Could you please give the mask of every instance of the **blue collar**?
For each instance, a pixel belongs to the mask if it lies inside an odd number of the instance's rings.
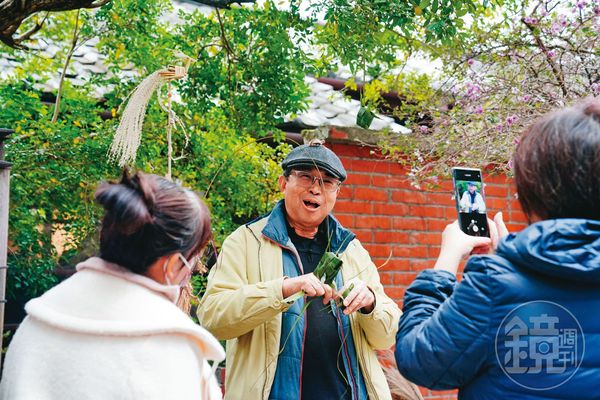
[[[282,246],[289,247],[290,239],[287,232],[286,221],[286,216],[284,200],[280,200],[270,213],[260,218],[268,217],[267,223],[262,232],[263,235]],[[355,237],[354,233],[342,226],[333,215],[329,214],[323,223],[328,224],[330,238],[330,243],[328,251],[338,254],[343,252]]]

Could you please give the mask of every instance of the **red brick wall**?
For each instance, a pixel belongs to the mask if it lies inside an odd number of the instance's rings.
[[[450,179],[441,181],[438,188],[427,190],[416,189],[407,178],[407,170],[397,163],[386,160],[377,152],[368,147],[334,142],[327,145],[341,158],[349,177],[343,184],[334,209],[335,216],[347,227],[353,230],[369,252],[376,265],[382,265],[392,255],[387,264],[380,269],[380,276],[388,295],[400,304],[406,288],[421,270],[432,268],[439,252],[441,233],[445,226],[457,218],[455,202],[452,198],[452,183]],[[486,204],[490,216],[501,210],[510,232],[525,228],[526,220],[515,198],[511,179],[504,176],[490,176],[484,174]],[[421,389],[426,399],[456,399],[455,391],[438,392]]]

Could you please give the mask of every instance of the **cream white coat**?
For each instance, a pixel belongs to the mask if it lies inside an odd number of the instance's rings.
[[[156,400],[172,399],[185,400],[221,399],[221,394],[212,370],[206,360],[212,360],[215,365],[224,359],[224,352],[218,341],[173,304],[176,288],[161,285],[151,279],[132,273],[98,258],[91,258],[77,266],[78,272],[39,298],[31,300],[26,306],[27,316],[12,340],[6,357],[0,389],[0,399],[7,400],[135,399]]]

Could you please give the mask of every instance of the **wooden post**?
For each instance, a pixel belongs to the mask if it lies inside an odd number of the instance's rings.
[[[11,164],[4,160],[4,141],[14,130],[0,128],[0,349],[2,348],[4,329],[4,315],[6,300],[6,296],[5,292],[6,286],[7,264],[8,228],[9,206],[9,198],[10,188],[9,181]],[[1,353],[0,360],[1,362]]]

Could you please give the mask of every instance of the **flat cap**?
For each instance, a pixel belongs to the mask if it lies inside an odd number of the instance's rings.
[[[281,165],[284,170],[291,169],[295,167],[316,167],[323,170],[342,181],[346,179],[347,175],[346,171],[341,161],[334,152],[324,146],[322,140],[313,139],[307,144],[298,146],[291,151],[283,161]]]

